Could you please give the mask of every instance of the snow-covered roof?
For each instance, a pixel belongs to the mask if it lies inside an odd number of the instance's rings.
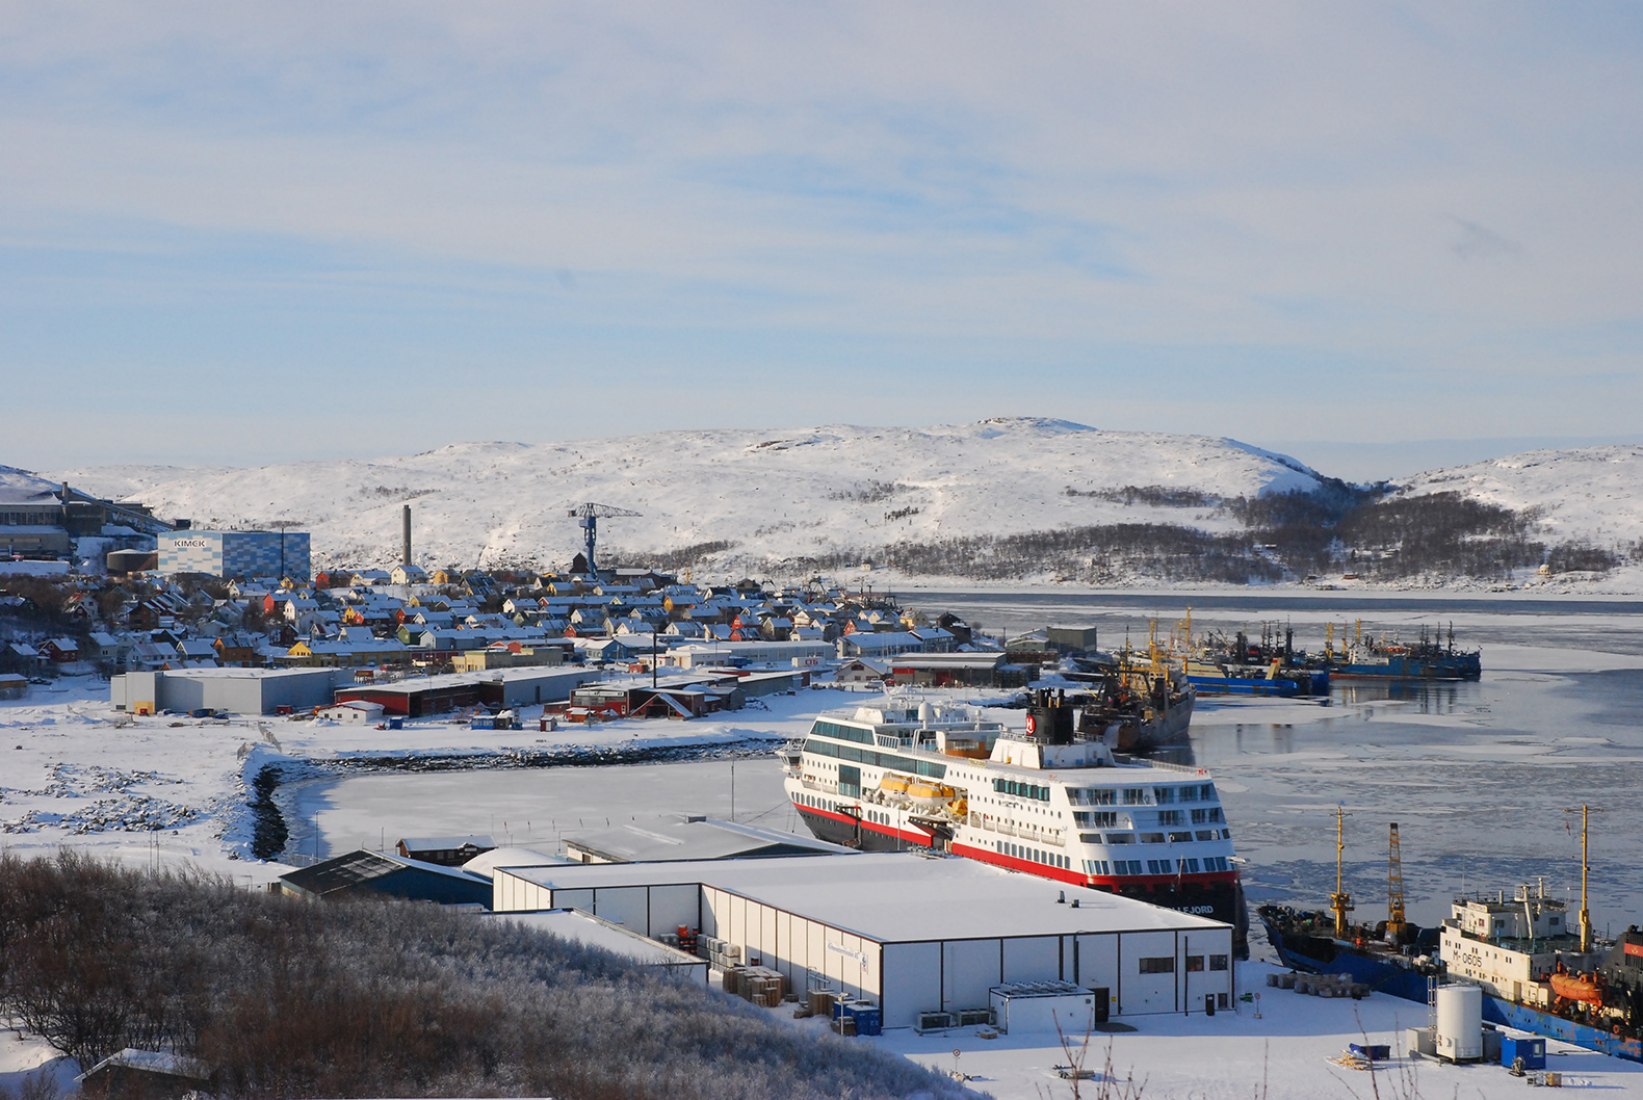
[[[470,845],[476,848],[495,849],[494,839],[489,834],[468,834],[458,836],[404,837],[398,842],[411,851],[432,851],[457,850]]]
[[[930,859],[910,853],[860,854],[830,858],[801,857],[649,864],[594,864],[512,869],[516,877],[561,890],[681,883],[704,883],[883,942],[962,938],[978,936],[1022,936],[1152,930],[1185,930],[1226,928],[1217,922],[1111,894],[1067,888],[1048,880],[1002,871],[968,859]],[[1080,901],[1077,908],[1065,903],[1068,894]]]
[[[462,864],[462,870],[490,879],[497,867],[528,867],[570,863],[565,857],[549,854],[523,847],[509,846],[490,850],[479,854]]]

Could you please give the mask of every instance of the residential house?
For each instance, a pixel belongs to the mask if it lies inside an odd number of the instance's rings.
[[[88,635],[89,651],[88,655],[101,666],[116,668],[124,667],[129,646],[128,638],[101,631],[93,631]]]
[[[80,660],[80,647],[78,642],[71,638],[65,636],[48,639],[39,646],[41,652],[53,663],[64,664]]]
[[[178,655],[190,666],[202,663],[209,665],[217,665],[218,651],[211,640],[189,638],[177,643]]]
[[[390,583],[397,585],[403,585],[424,584],[428,583],[428,574],[423,568],[414,564],[400,563],[391,570],[389,575]]]

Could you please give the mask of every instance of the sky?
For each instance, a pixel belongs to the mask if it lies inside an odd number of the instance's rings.
[[[1627,3],[1034,3],[645,3],[45,4],[0,0],[0,373],[4,386],[0,463],[43,471],[93,463],[257,464],[307,458],[403,454],[463,440],[554,441],[694,428],[946,424],[1005,415],[1057,416],[1107,429],[1231,436],[1359,481],[1546,446],[1639,440],[1643,331],[1643,7]]]

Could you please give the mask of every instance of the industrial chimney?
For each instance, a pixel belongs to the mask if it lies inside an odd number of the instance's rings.
[[[402,564],[408,566],[412,564],[411,507],[408,503],[403,508],[402,518],[403,536],[403,557]]]

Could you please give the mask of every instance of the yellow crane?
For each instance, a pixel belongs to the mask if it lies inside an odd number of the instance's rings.
[[[1398,823],[1392,822],[1389,831],[1388,874],[1388,918],[1385,930],[1385,939],[1391,943],[1401,943],[1405,935],[1407,926],[1403,880],[1401,868],[1401,847]]]

